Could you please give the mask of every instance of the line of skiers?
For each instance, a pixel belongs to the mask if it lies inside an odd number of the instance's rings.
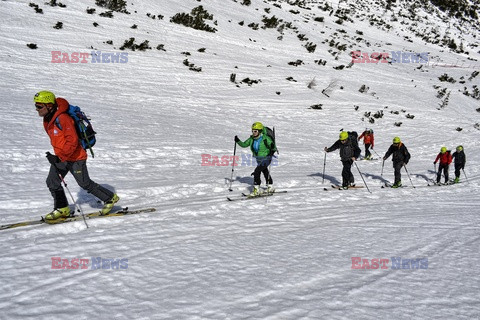
[[[267,192],[274,192],[273,181],[268,168],[271,162],[272,157],[277,150],[274,139],[267,131],[268,128],[263,126],[261,122],[256,122],[251,126],[252,134],[247,140],[242,141],[235,135],[235,141],[239,146],[244,148],[249,147],[257,161],[257,166],[252,175],[254,176],[254,187],[250,196],[257,196],[260,192],[261,176],[262,172],[267,183]],[[358,141],[362,139],[365,146],[365,159],[369,160],[373,158],[369,148],[373,150],[374,144],[374,135],[372,129],[367,129],[358,137],[356,132],[341,131],[338,139],[332,146],[323,148],[326,153],[334,151],[338,149],[343,166],[342,173],[342,184],[341,188],[347,189],[355,184],[351,168],[355,161],[360,157],[361,151],[358,145]],[[407,148],[398,136],[393,138],[392,143],[382,159],[386,161],[391,155],[394,169],[394,182],[391,188],[397,188],[402,186],[401,177],[401,169],[407,165],[411,156]],[[447,148],[443,147],[434,162],[440,161],[439,169],[437,173],[437,183],[439,183],[443,171],[445,178],[445,183],[448,183],[448,171],[450,163],[455,159],[455,178],[454,182],[458,183],[460,179],[460,170],[464,169],[466,158],[462,146],[458,146],[455,153],[451,155]]]
[[[44,127],[49,137],[55,154],[47,153],[47,158],[51,166],[46,182],[54,200],[54,209],[44,217],[48,221],[54,221],[67,218],[70,214],[70,208],[62,184],[65,175],[70,172],[81,187],[104,202],[104,207],[99,211],[103,214],[107,214],[119,200],[117,194],[94,182],[89,176],[86,163],[87,154],[80,144],[73,120],[67,113],[69,104],[64,98],[57,98],[51,91],[40,91],[33,98],[39,116],[43,118]],[[275,142],[275,135],[273,131],[259,122],[255,122],[251,127],[252,135],[243,142],[235,135],[235,143],[244,148],[249,146],[257,162],[257,166],[253,172],[254,180],[254,187],[250,196],[256,196],[260,194],[261,175],[263,174],[266,181],[268,194],[274,192],[272,177],[268,168],[277,149]],[[352,164],[359,158],[361,151],[358,145],[358,140],[364,139],[365,149],[365,159],[372,159],[369,149],[374,147],[373,129],[366,129],[359,138],[355,132],[350,133],[345,131],[340,132],[339,139],[329,148],[325,147],[325,152],[331,152],[340,148],[340,156],[343,164],[342,177],[342,187],[346,189],[354,183],[354,177],[351,171]],[[444,172],[445,182],[448,182],[448,168],[454,157],[455,161],[455,182],[459,182],[460,170],[464,168],[466,159],[462,146],[458,146],[454,154],[450,156],[450,152],[444,146],[434,162],[440,161],[439,169],[437,175],[437,182],[440,182],[441,172]],[[392,144],[383,158],[385,160],[392,155],[393,165],[395,173],[395,181],[393,187],[401,187],[401,168],[409,163],[410,155],[406,147],[401,141],[399,137],[395,137]]]
[[[442,171],[443,171],[445,184],[449,182],[449,166],[454,159],[455,176],[454,183],[458,183],[460,179],[460,171],[464,169],[466,161],[466,157],[463,148],[464,147],[460,145],[456,147],[456,151],[452,154],[446,147],[442,147],[434,162],[433,162],[435,166],[438,161],[439,165],[437,173],[437,177],[436,182],[440,183]]]
[[[361,136],[358,138],[356,132],[350,132],[344,131],[340,132],[339,139],[330,147],[325,147],[324,151],[328,153],[340,149],[340,157],[343,165],[342,176],[342,189],[347,189],[355,184],[354,177],[351,171],[351,167],[355,161],[359,158],[361,151],[358,145],[358,141],[363,137],[366,150],[366,155],[365,159],[371,159],[371,154],[368,149],[374,145],[373,130],[368,129],[363,132]],[[387,160],[392,155],[393,166],[395,178],[392,188],[397,188],[402,186],[401,179],[401,169],[408,164],[410,157],[407,147],[403,144],[399,137],[394,137],[392,145],[389,148],[383,158],[383,160]]]
[[[93,181],[90,177],[87,168],[87,153],[79,142],[79,138],[75,128],[74,120],[67,113],[69,106],[68,101],[62,98],[56,97],[51,91],[41,91],[36,93],[33,99],[38,115],[43,118],[44,129],[49,137],[54,153],[47,152],[47,159],[50,164],[50,168],[46,183],[50,191],[54,201],[54,208],[50,213],[46,214],[45,219],[47,223],[54,223],[60,220],[64,220],[71,215],[69,204],[62,183],[66,186],[64,179],[68,172],[71,173],[80,187],[104,202],[103,208],[99,210],[101,214],[108,214],[119,200],[117,194]]]

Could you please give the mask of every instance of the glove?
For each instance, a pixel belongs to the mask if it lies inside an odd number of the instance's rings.
[[[436,164],[435,160],[433,163],[434,164]]]
[[[239,136],[235,136],[234,141],[235,139],[236,144],[237,143],[241,140],[237,137]]]
[[[53,156],[50,152],[46,152],[46,156],[48,161],[49,161],[50,164],[55,165],[57,163],[61,162],[58,156],[54,155]]]

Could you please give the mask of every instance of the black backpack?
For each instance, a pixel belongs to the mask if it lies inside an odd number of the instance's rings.
[[[352,137],[356,140],[354,141],[358,141],[358,133],[355,131],[351,131],[349,132],[348,133],[349,137]]]
[[[358,147],[358,133],[355,131],[351,131],[349,132],[348,133],[349,139],[354,147]]]
[[[273,143],[271,150],[275,150],[276,149],[275,132],[275,128],[272,129],[268,127],[264,127],[265,130],[264,131],[267,136],[270,137]],[[265,145],[268,149],[269,147],[266,140],[264,140]],[[278,150],[275,151],[278,153]]]

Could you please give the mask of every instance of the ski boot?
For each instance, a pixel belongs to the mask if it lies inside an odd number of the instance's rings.
[[[401,181],[399,181],[393,185],[392,184],[392,188],[398,188],[402,186],[402,185]]]
[[[70,210],[68,206],[63,208],[58,208],[49,213],[45,216],[45,219],[48,224],[49,220],[50,222],[62,220],[70,216]]]
[[[252,191],[248,196],[249,197],[256,197],[260,195],[260,187],[259,185],[255,185]]]
[[[460,178],[458,177],[456,177],[453,182],[454,183],[459,183],[460,182]]]
[[[269,194],[271,194],[275,192],[275,187],[274,189],[273,184],[269,184],[268,183],[266,192]]]
[[[109,213],[112,209],[116,202],[117,203],[119,200],[119,196],[118,198],[117,194],[113,194],[115,195],[109,200],[105,202],[104,207],[100,210],[100,214],[103,215],[105,215]]]

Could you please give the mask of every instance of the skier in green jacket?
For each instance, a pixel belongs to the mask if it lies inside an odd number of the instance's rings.
[[[251,196],[257,196],[260,194],[261,174],[263,172],[267,185],[267,193],[274,193],[273,180],[269,172],[268,167],[272,161],[272,157],[277,150],[275,144],[270,136],[267,135],[266,129],[261,122],[255,122],[252,126],[252,135],[246,140],[242,142],[236,135],[235,138],[235,142],[242,148],[250,147],[251,150],[256,160],[257,164],[253,174],[254,178],[254,187],[250,195]]]

